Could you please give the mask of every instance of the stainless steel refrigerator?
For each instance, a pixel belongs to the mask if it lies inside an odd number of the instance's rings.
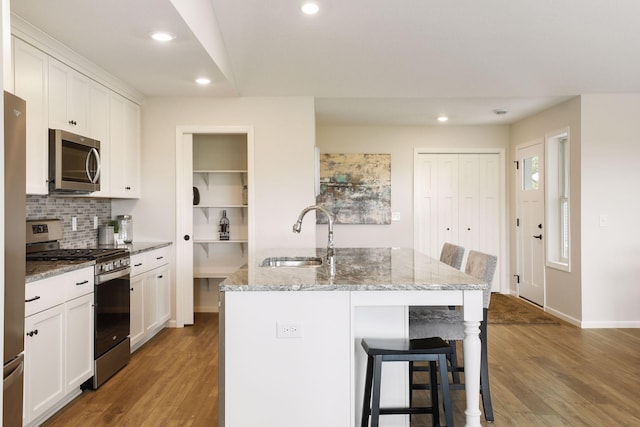
[[[25,285],[26,195],[26,101],[4,91],[4,204],[5,208],[4,235],[5,272],[4,283],[5,292],[4,309],[4,326],[3,427],[22,426],[23,400],[24,342]]]

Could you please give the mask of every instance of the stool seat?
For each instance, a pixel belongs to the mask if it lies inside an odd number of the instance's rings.
[[[438,337],[415,339],[389,339],[367,338],[362,339],[361,344],[367,355],[367,366],[363,404],[361,427],[367,427],[371,416],[371,427],[377,427],[379,422],[379,416],[389,414],[407,414],[428,413],[432,414],[433,426],[439,426],[438,386],[437,375],[437,369],[440,370],[444,410],[447,426],[452,427],[453,423],[452,407],[449,392],[447,357],[453,353],[453,348],[445,341]],[[407,362],[411,364],[417,361],[429,361],[431,381],[430,379],[431,407],[413,407],[411,396],[412,381],[410,380],[409,389],[410,397],[409,408],[380,408],[380,397],[382,362]]]

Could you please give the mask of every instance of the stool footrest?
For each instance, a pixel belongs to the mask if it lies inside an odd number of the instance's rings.
[[[380,414],[383,415],[412,414],[431,414],[434,412],[432,407],[413,407],[409,408],[380,408]]]

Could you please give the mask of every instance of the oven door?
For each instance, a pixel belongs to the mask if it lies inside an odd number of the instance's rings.
[[[96,359],[121,342],[129,336],[130,326],[130,274],[119,277],[99,283],[100,281],[96,279],[95,292],[95,340],[94,357]]]

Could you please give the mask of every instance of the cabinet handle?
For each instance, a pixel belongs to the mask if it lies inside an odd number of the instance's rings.
[[[163,278],[163,275],[159,275],[158,278],[159,279]]]
[[[90,282],[87,280],[85,280],[81,282],[78,282],[77,281],[76,286],[80,286],[88,283]]]
[[[143,263],[137,263],[139,264],[134,264],[134,267],[139,267],[143,265]]]
[[[28,332],[26,335],[29,335],[27,336],[31,337],[38,334],[38,330],[36,328],[36,330]]]
[[[186,241],[190,240],[190,236],[189,235],[185,235],[184,238],[185,242]]]
[[[126,190],[131,190],[131,187],[130,186],[126,186],[125,189]]]
[[[133,293],[134,289],[135,288],[130,288],[130,292],[131,290]]]
[[[41,298],[40,296],[35,296],[35,297],[30,299],[26,299],[25,302],[31,302],[37,300]]]
[[[68,122],[70,125],[75,125],[73,126],[77,125],[77,122],[75,120],[71,120]]]
[[[160,260],[164,258],[163,256],[160,256],[155,259]]]
[[[535,235],[532,237],[540,240],[542,240],[542,234],[538,235]]]

